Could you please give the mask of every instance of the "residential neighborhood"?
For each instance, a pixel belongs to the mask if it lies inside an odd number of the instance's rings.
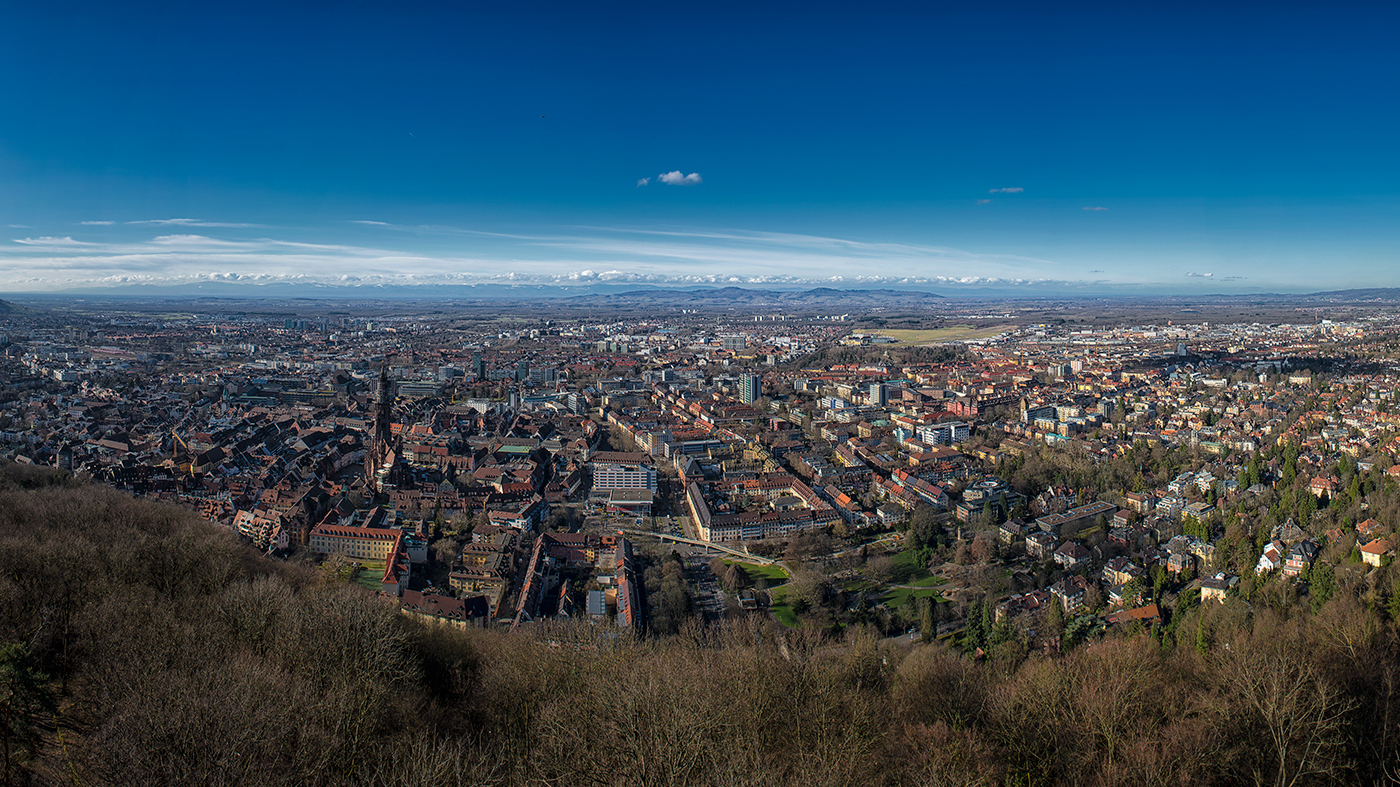
[[[398,602],[406,611],[519,629],[549,618],[579,618],[648,632],[662,567],[675,562],[681,597],[663,617],[769,614],[788,626],[872,625],[891,634],[917,625],[967,644],[987,645],[991,632],[970,624],[981,608],[995,609],[1000,639],[1043,648],[1047,602],[1066,615],[1171,625],[1173,615],[1205,601],[1251,603],[1269,583],[1291,582],[1304,594],[1325,593],[1309,580],[1317,564],[1356,574],[1388,565],[1394,548],[1399,373],[1392,367],[1361,362],[1394,325],[1382,316],[1343,322],[1149,324],[1086,328],[1010,321],[992,311],[962,316],[1005,325],[970,340],[919,347],[850,323],[849,315],[777,315],[767,318],[680,315],[664,320],[597,322],[570,316],[484,330],[419,315],[275,317],[253,314],[132,312],[54,322],[51,317],[11,315],[3,333],[3,361],[13,381],[1,405],[3,452],[19,462],[61,467],[140,496],[177,503],[233,530],[269,555],[304,562]],[[465,615],[453,599],[487,611]]]

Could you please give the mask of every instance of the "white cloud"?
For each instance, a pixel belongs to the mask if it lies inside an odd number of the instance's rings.
[[[1081,209],[1088,211],[1106,211],[1109,209],[1107,207],[1099,206],[1085,206]]]
[[[490,283],[579,286],[602,282],[665,285],[809,286],[838,280],[842,286],[1037,287],[1052,280],[1057,286],[1079,286],[1071,279],[1103,277],[1098,268],[1085,275],[1063,261],[1034,258],[996,250],[974,251],[930,245],[775,232],[725,229],[578,227],[527,235],[449,227],[376,226],[384,238],[373,247],[314,243],[293,234],[282,237],[235,237],[169,224],[160,227],[170,233],[131,241],[86,242],[69,237],[22,237],[0,245],[0,289],[39,291],[142,283],[156,285],[225,281],[247,285],[300,282],[359,288],[425,284],[465,286]],[[1133,286],[1168,273],[1124,271],[1107,277],[1107,286]],[[434,236],[451,233],[452,243],[423,245],[399,229]],[[1193,274],[1205,281],[1225,282],[1222,275]]]
[[[199,248],[252,248],[259,244],[234,241],[228,241],[199,235],[181,234],[179,235],[165,235],[154,238],[149,242],[157,245]]]
[[[697,173],[692,173],[684,176],[680,170],[676,170],[667,173],[663,173],[657,176],[659,181],[667,185],[694,185],[702,183],[702,177]]]
[[[261,227],[266,225],[242,223],[218,222],[187,218],[171,218],[169,219],[143,220],[129,221],[125,223],[134,225],[147,224],[222,228],[240,228]]]
[[[1009,194],[1014,193],[1020,193],[1024,192],[1024,187],[1004,187],[1002,188],[991,188],[988,193],[1005,193]]]
[[[1194,272],[1187,272],[1185,275],[1188,277],[1207,278],[1211,278],[1214,274],[1211,272],[1202,273]]]
[[[14,239],[14,242],[31,246],[65,247],[86,246],[95,245],[90,243],[79,241],[67,236],[63,237],[59,237],[43,236],[44,237],[32,238]]]
[[[644,178],[637,179],[636,186],[639,187],[643,187],[648,185],[651,179],[648,177]]]
[[[385,226],[390,226],[390,224],[386,222],[370,220],[352,220],[348,223],[362,224],[360,225]]]
[[[993,201],[992,199],[985,198],[976,200],[976,204],[980,205],[992,203]]]
[[[85,221],[79,222],[80,225],[97,226],[113,225],[115,222],[111,220],[93,220],[89,221]]]

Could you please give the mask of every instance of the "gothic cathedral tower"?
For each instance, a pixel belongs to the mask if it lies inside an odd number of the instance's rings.
[[[393,388],[386,363],[381,368],[369,432],[364,463],[366,493],[375,494],[380,491],[380,474],[393,459],[392,452],[394,442],[391,427],[393,415]]]

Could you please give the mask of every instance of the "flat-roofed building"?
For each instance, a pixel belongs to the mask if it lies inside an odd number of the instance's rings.
[[[638,489],[657,490],[657,472],[649,454],[638,452],[599,452],[591,458],[593,477],[593,487],[595,491],[619,489]]]

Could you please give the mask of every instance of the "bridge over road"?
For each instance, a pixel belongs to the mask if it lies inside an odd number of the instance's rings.
[[[772,565],[778,562],[744,551],[736,550],[722,545],[682,536],[657,532],[627,529],[621,529],[618,531],[629,536],[658,538],[663,541],[668,541],[696,546],[706,549],[731,555],[745,562],[761,565]]]

